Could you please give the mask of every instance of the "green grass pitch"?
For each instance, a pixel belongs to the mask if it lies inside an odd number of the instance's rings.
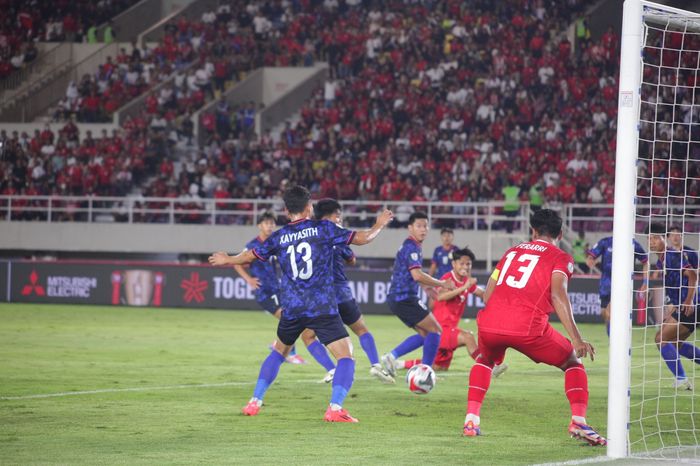
[[[308,464],[313,461],[322,464],[527,464],[582,459],[604,455],[606,450],[585,446],[566,435],[570,409],[563,392],[563,376],[559,370],[533,363],[515,352],[507,353],[508,372],[494,382],[482,409],[482,437],[461,438],[468,370],[472,363],[464,350],[458,352],[448,375],[440,375],[435,390],[425,397],[410,393],[401,377],[395,386],[383,385],[368,376],[369,364],[354,335],[357,377],[345,407],[361,421],[357,425],[324,423],[322,419],[330,394],[330,386],[319,382],[324,373],[303,348],[298,352],[310,362],[302,367],[284,364],[259,416],[249,419],[239,413],[251,394],[259,367],[274,336],[275,320],[261,311],[235,312],[166,309],[4,304],[0,306],[0,464]],[[588,363],[590,394],[589,422],[604,432],[606,419],[607,373],[607,338],[602,325],[581,325],[583,334],[598,348],[598,360]],[[394,316],[367,316],[366,321],[375,336],[381,354],[410,333]],[[474,321],[461,325],[475,331]]]

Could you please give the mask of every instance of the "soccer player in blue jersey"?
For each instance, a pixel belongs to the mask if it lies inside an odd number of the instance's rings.
[[[441,245],[435,248],[433,254],[429,271],[429,275],[438,279],[452,270],[452,262],[451,253],[459,249],[458,247],[453,244],[454,238],[454,231],[450,228],[443,228],[441,231]]]
[[[426,214],[421,212],[415,212],[409,217],[408,228],[409,236],[403,243],[397,254],[394,265],[387,302],[392,312],[407,326],[413,329],[418,333],[407,338],[389,353],[383,355],[381,359],[384,369],[394,377],[397,369],[396,359],[403,355],[423,346],[423,352],[422,363],[429,366],[433,365],[439,346],[441,334],[441,327],[434,316],[419,299],[419,291],[420,285],[433,288],[441,287],[446,291],[454,290],[455,286],[452,280],[437,280],[421,270],[423,260],[422,251],[422,244],[428,233],[428,218]]]
[[[691,263],[698,263],[698,252],[694,249],[690,247],[683,244],[683,238],[681,230],[678,226],[671,226],[668,231],[667,237],[669,243],[674,249],[678,250],[682,250],[688,254],[688,258]]]
[[[254,416],[258,414],[266,391],[276,378],[281,364],[304,329],[311,329],[337,360],[336,370],[333,379],[331,400],[324,417],[326,422],[358,422],[343,407],[343,403],[353,383],[355,364],[352,358],[352,346],[348,334],[338,313],[333,280],[333,246],[346,244],[364,245],[372,241],[393,218],[392,212],[387,210],[381,212],[371,229],[360,231],[347,230],[329,221],[311,220],[313,212],[309,191],[301,186],[294,186],[284,191],[283,198],[290,223],[275,232],[260,246],[231,257],[224,252],[218,252],[209,257],[209,264],[217,266],[248,264],[256,260],[267,261],[273,256],[277,257],[282,272],[280,300],[283,311],[277,330],[277,340],[272,351],[262,364],[253,396],[243,410],[244,415]]]
[[[249,266],[235,265],[234,268],[237,272],[248,284],[254,291],[255,298],[260,307],[279,320],[282,313],[279,298],[280,286],[276,271],[275,258],[271,258],[268,262],[256,261]],[[320,365],[332,376],[335,366],[322,344],[317,340],[313,331],[307,329],[300,335],[309,352]],[[258,224],[259,234],[256,238],[247,243],[245,250],[251,250],[262,245],[272,234],[276,225],[275,217],[271,212],[265,212],[259,218]],[[294,346],[286,360],[291,363],[298,364],[305,364],[304,359],[297,355]]]
[[[599,259],[599,267],[601,271],[601,276],[599,284],[599,293],[601,304],[601,314],[606,324],[606,330],[609,337],[610,331],[610,309],[611,287],[612,257],[612,253],[613,237],[605,237],[596,243],[591,249],[586,252],[587,255],[586,262],[589,268],[593,268]],[[643,291],[647,290],[649,265],[647,254],[645,250],[638,241],[633,239],[635,255],[635,259],[643,264],[643,269],[644,282],[639,291]]]
[[[664,360],[675,379],[673,387],[693,390],[691,381],[687,378],[683,367],[679,359],[679,354],[700,365],[700,349],[685,341],[695,330],[698,324],[699,305],[697,297],[698,277],[698,268],[697,255],[693,256],[686,251],[667,244],[665,226],[661,224],[651,224],[649,231],[649,238],[650,250],[658,255],[656,267],[663,271],[666,306],[664,320],[660,329],[656,336],[656,343]]]
[[[394,378],[384,370],[379,362],[379,358],[374,337],[367,327],[351,290],[348,279],[345,273],[345,264],[354,265],[356,261],[355,255],[350,247],[344,244],[333,246],[333,252],[334,256],[333,273],[335,292],[338,309],[342,321],[358,336],[360,343],[370,362],[370,374],[381,381],[387,383],[395,383]],[[342,220],[341,205],[335,199],[320,199],[313,208],[317,220],[327,220],[342,227]]]

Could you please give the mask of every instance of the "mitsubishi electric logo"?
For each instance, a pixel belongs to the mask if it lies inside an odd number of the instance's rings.
[[[24,286],[21,292],[22,296],[28,296],[35,293],[38,296],[45,296],[46,294],[45,289],[42,285],[38,284],[39,277],[36,271],[34,269],[29,276],[29,281],[30,283]]]

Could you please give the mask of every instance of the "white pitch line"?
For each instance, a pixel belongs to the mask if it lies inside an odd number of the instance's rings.
[[[558,462],[546,463],[531,465],[534,466],[565,466],[585,464],[596,463],[601,463],[615,461],[615,459],[605,456],[601,456],[597,457],[593,457],[579,460],[571,460],[562,462]]]

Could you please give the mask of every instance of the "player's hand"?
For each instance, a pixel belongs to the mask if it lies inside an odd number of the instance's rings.
[[[642,293],[646,292],[648,289],[648,285],[645,283],[643,283],[640,287],[638,291]]]
[[[387,209],[384,209],[379,215],[377,218],[377,224],[382,228],[388,225],[393,220],[394,216],[392,211]]]
[[[579,358],[584,358],[588,355],[593,362],[595,355],[595,350],[592,344],[588,342],[581,340],[574,340],[573,344],[576,355]]]
[[[449,280],[442,280],[441,283],[440,287],[447,291],[450,291],[455,289],[455,285],[453,281],[448,279]]]
[[[473,287],[477,283],[477,279],[472,277],[472,278],[469,279],[465,285],[466,287],[465,289],[467,290]]]
[[[209,261],[210,265],[216,266],[220,266],[227,265],[229,256],[226,252],[224,252],[218,251],[220,252],[216,252],[208,258],[208,263]]]
[[[682,304],[681,307],[681,312],[687,317],[691,316],[694,312],[695,308],[695,304]]]
[[[256,290],[260,287],[260,283],[259,279],[255,277],[252,277],[248,280],[246,280],[248,285],[249,285],[252,290]]]

